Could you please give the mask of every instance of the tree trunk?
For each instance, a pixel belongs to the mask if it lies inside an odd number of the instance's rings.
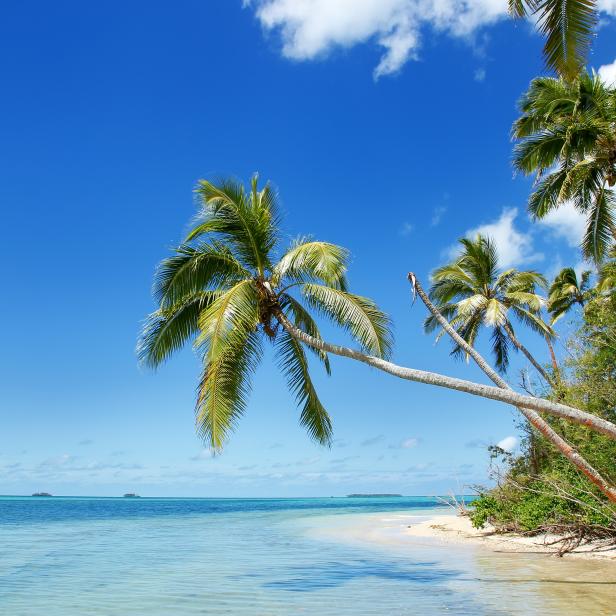
[[[557,361],[553,345],[548,335],[545,336],[546,342],[548,347],[555,376],[560,381],[560,370]]]
[[[516,337],[508,322],[503,326],[508,336],[516,348],[523,353],[530,362],[537,370],[549,385],[553,385],[554,384],[551,378],[542,367],[535,359],[532,355]]]
[[[314,338],[298,328],[288,320],[280,308],[274,307],[274,314],[284,329],[295,338],[311,347],[337,355],[356,360],[403,379],[447,388],[506,403],[518,407],[524,407],[526,413],[535,420],[533,411],[543,411],[588,426],[593,425],[596,430],[607,435],[616,440],[616,425],[595,416],[561,404],[538,398],[523,395],[509,389],[501,389],[426,371],[403,367],[379,358],[365,354],[350,348],[336,345]],[[576,466],[581,469],[586,468],[586,475],[597,473],[563,440],[562,450],[571,461],[576,460]],[[611,501],[616,502],[616,490],[600,478],[605,488],[600,486]],[[544,434],[544,427],[539,423],[537,429]],[[548,439],[551,428],[546,424],[547,430],[545,434]]]
[[[517,406],[518,410],[522,413],[532,426],[540,432],[548,440],[576,467],[613,502],[616,502],[616,489],[607,482],[596,469],[595,469],[535,411],[521,406]],[[418,294],[428,309],[434,316],[443,328],[464,351],[469,354],[488,377],[500,388],[512,391],[508,383],[496,373],[475,348],[468,344],[457,332],[428,298],[414,274],[410,273],[408,277],[413,287],[414,292]]]

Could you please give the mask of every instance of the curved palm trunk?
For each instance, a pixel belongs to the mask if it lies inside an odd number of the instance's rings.
[[[518,410],[522,413],[532,426],[540,432],[548,440],[577,468],[613,502],[616,502],[616,489],[607,482],[596,469],[595,469],[535,411],[521,406],[517,406]],[[451,325],[432,303],[414,275],[411,272],[408,276],[414,291],[418,294],[428,309],[454,341],[468,353],[482,370],[499,388],[512,391],[507,382],[498,375],[479,353],[461,337]]]
[[[427,371],[404,367],[374,356],[367,355],[357,350],[316,339],[295,326],[284,314],[280,308],[273,308],[273,312],[277,320],[288,333],[308,346],[337,355],[356,360],[403,379],[450,389],[501,402],[515,406],[519,406],[540,412],[545,412],[587,427],[616,440],[616,426],[607,420],[563,404],[544,399],[520,394],[515,391],[472,382]],[[492,369],[486,364],[487,369]]]
[[[541,375],[549,385],[553,385],[553,382],[551,378],[543,368],[535,359],[525,346],[517,339],[513,331],[507,322],[503,327],[511,341],[518,350],[521,351]]]

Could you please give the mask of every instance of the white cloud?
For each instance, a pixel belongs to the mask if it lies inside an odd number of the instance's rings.
[[[282,52],[285,57],[297,60],[307,60],[324,56],[336,48],[349,48],[358,44],[374,42],[384,50],[374,73],[375,78],[397,72],[409,60],[416,59],[421,43],[421,34],[427,32],[441,32],[453,37],[472,39],[481,29],[507,17],[507,0],[243,0],[243,5],[254,9],[256,16],[266,31],[273,31],[281,34]],[[599,0],[599,9],[605,14],[616,16],[616,0]]]
[[[404,449],[409,449],[414,447],[418,444],[419,440],[416,438],[408,438],[404,440],[400,443],[400,447]]]
[[[610,64],[600,66],[597,72],[602,80],[608,85],[612,85],[616,84],[616,60]],[[616,0],[614,0],[614,11],[616,14]]]
[[[585,216],[577,210],[570,203],[566,203],[561,206],[551,211],[543,218],[536,221],[537,224],[548,229],[558,237],[564,238],[571,247],[578,248],[583,237],[587,222]]]
[[[493,23],[507,16],[507,0],[254,0],[244,2],[244,6],[253,6],[257,17],[266,30],[279,32],[282,40],[282,52],[285,57],[298,60],[313,59],[326,54],[336,48],[346,48],[373,40],[385,50],[373,74],[375,78],[396,72],[409,60],[417,57],[422,27],[429,25],[435,30],[457,37],[467,37],[483,26]]]
[[[485,80],[486,74],[486,70],[483,68],[478,68],[474,73],[474,80],[478,82],[482,82]]]
[[[514,436],[507,436],[497,443],[497,446],[505,451],[510,452],[516,448],[518,444],[518,438]]]
[[[466,232],[466,237],[473,238],[478,234],[490,237],[494,242],[498,252],[500,266],[505,269],[511,267],[543,260],[543,254],[534,251],[532,235],[519,231],[515,226],[515,221],[518,215],[518,208],[505,208],[499,218],[493,222],[481,225]],[[456,256],[459,251],[459,245],[451,247],[448,252],[450,257]]]

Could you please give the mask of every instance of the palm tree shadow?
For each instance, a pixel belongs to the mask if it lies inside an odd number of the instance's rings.
[[[295,592],[309,592],[341,586],[351,581],[366,578],[377,578],[385,580],[406,582],[416,584],[431,584],[448,581],[460,577],[460,572],[436,567],[436,563],[430,562],[422,562],[416,563],[411,567],[401,567],[389,561],[378,561],[361,559],[353,562],[331,562],[291,567],[287,568],[288,578],[264,583],[264,588]]]

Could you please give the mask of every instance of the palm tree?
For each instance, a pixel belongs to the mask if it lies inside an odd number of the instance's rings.
[[[144,363],[155,368],[191,339],[202,358],[203,369],[198,388],[196,418],[198,430],[213,450],[219,450],[246,407],[251,375],[261,358],[264,339],[273,344],[281,368],[301,408],[300,422],[317,442],[324,444],[330,443],[332,430],[330,417],[320,401],[310,376],[305,348],[276,322],[274,309],[279,309],[290,322],[320,341],[321,337],[310,309],[347,330],[364,351],[378,357],[388,357],[391,345],[388,319],[371,300],[348,292],[345,277],[347,252],[333,244],[302,239],[295,242],[276,260],[274,255],[279,243],[275,193],[268,184],[259,191],[255,174],[248,192],[237,182],[224,180],[217,184],[201,180],[196,191],[202,205],[202,216],[172,257],[162,262],[156,275],[154,291],[159,307],[146,321],[138,347],[138,354]],[[330,368],[327,353],[318,350],[314,353],[329,374]]]
[[[514,167],[525,174],[536,173],[536,187],[529,200],[529,209],[534,218],[543,218],[551,211],[569,202],[579,211],[587,215],[587,229],[581,245],[585,256],[599,263],[616,236],[615,215],[616,202],[613,187],[616,182],[616,89],[604,84],[597,74],[584,72],[572,81],[544,77],[533,80],[528,91],[522,98],[519,104],[521,115],[514,125],[512,131],[514,138],[519,140],[514,152]]]
[[[597,20],[597,4],[595,0],[509,0],[509,11],[512,16],[520,18],[532,15],[537,19],[539,29],[547,38],[544,48],[544,54],[547,66],[569,80],[574,78],[585,63],[592,41]]]
[[[561,270],[554,279],[549,289],[548,302],[547,309],[551,316],[551,323],[553,324],[568,312],[576,305],[584,306],[588,300],[592,298],[593,291],[589,283],[591,272],[587,271],[582,272],[579,280],[574,269],[569,267]]]
[[[522,352],[547,382],[551,383],[551,378],[516,336],[511,320],[511,315],[515,315],[518,320],[547,339],[554,337],[554,332],[539,316],[546,301],[536,292],[537,287],[546,287],[543,275],[533,271],[520,271],[513,269],[499,271],[497,251],[492,241],[479,234],[475,239],[464,238],[460,240],[462,251],[455,261],[439,268],[432,275],[433,283],[428,295],[436,304],[438,309],[470,346],[474,346],[478,335],[483,325],[491,329],[492,350],[497,368],[501,373],[507,372],[510,346]],[[427,333],[441,327],[434,315],[429,315],[424,324]],[[468,355],[459,344],[455,344],[452,352],[453,356]]]
[[[219,450],[245,409],[250,388],[250,376],[260,359],[263,339],[272,342],[289,383],[302,407],[300,420],[318,442],[327,443],[331,440],[331,420],[319,400],[309,375],[305,348],[312,350],[329,371],[328,353],[353,359],[403,379],[455,390],[498,401],[536,412],[539,429],[545,427],[544,435],[615,503],[616,491],[572,448],[555,434],[538,414],[543,412],[584,425],[616,440],[616,425],[599,417],[560,403],[426,371],[403,367],[386,360],[391,347],[388,318],[370,300],[348,293],[345,279],[346,251],[329,243],[297,241],[278,260],[274,259],[279,237],[276,213],[276,196],[268,185],[259,191],[256,175],[248,192],[238,182],[222,181],[217,184],[201,181],[196,189],[202,205],[202,216],[172,257],[163,261],[157,273],[154,288],[159,307],[146,321],[138,346],[138,352],[143,362],[151,366],[159,365],[191,339],[202,357],[203,369],[197,392],[196,423],[201,435],[214,450]],[[316,324],[306,305],[346,329],[360,346],[359,350],[329,343],[322,339]]]
[[[610,250],[609,259],[600,267],[597,289],[600,293],[614,293],[616,290],[616,245]]]

